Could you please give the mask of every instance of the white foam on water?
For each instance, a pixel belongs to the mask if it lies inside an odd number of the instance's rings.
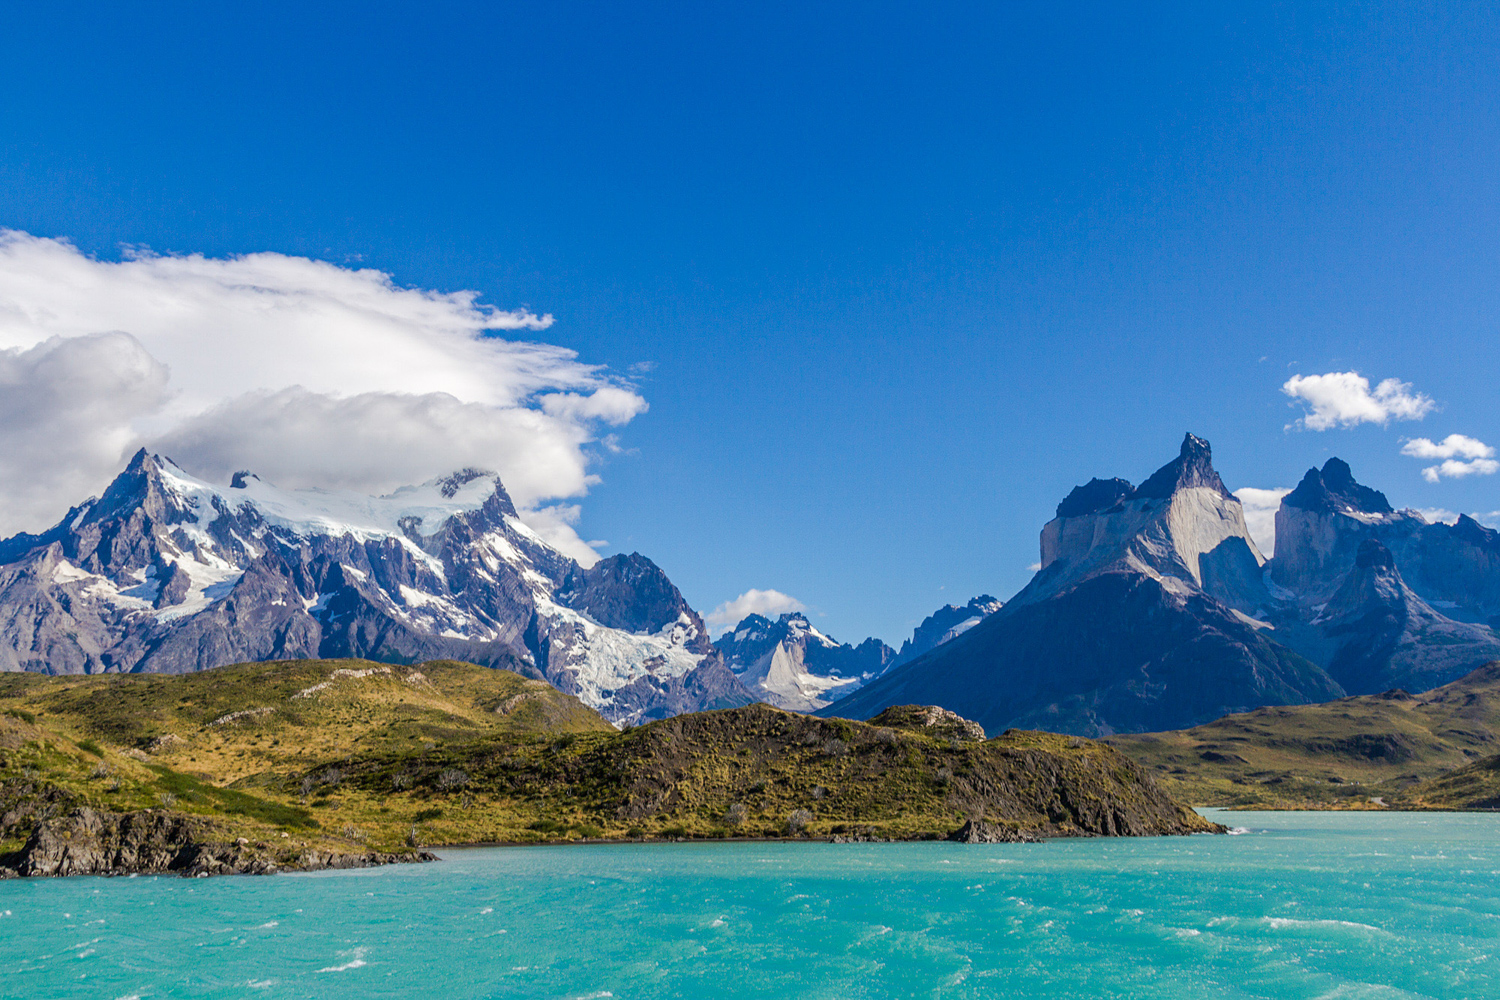
[[[1273,929],[1311,930],[1315,929],[1346,928],[1368,931],[1379,934],[1389,934],[1389,932],[1369,924],[1335,919],[1304,919],[1273,917],[1264,917],[1260,920]]]
[[[319,973],[340,972],[363,967],[367,964],[363,959],[367,949],[357,948],[350,951],[337,953],[340,957],[352,956],[348,961],[341,965],[327,967],[317,970]]]

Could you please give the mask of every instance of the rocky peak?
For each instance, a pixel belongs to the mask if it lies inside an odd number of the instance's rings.
[[[1094,478],[1089,483],[1074,488],[1058,506],[1056,512],[1057,517],[1078,517],[1108,509],[1117,503],[1134,495],[1136,489],[1127,480],[1116,478],[1107,480]]]
[[[557,596],[560,603],[588,614],[601,624],[639,634],[653,634],[678,621],[685,615],[703,635],[701,644],[706,647],[706,630],[701,627],[696,614],[666,575],[652,560],[638,553],[611,555],[589,568],[574,567]]]
[[[1382,492],[1359,484],[1354,478],[1349,465],[1335,456],[1327,461],[1321,471],[1316,468],[1309,469],[1297,487],[1283,499],[1282,503],[1287,506],[1320,513],[1349,513],[1388,514],[1394,511]]]
[[[1500,533],[1494,529],[1486,527],[1467,514],[1461,514],[1456,522],[1449,530],[1452,537],[1472,545],[1489,549],[1500,549]]]
[[[1211,459],[1211,447],[1207,441],[1187,432],[1181,446],[1179,456],[1149,477],[1135,492],[1135,496],[1153,499],[1167,499],[1180,489],[1198,487],[1214,489],[1226,498],[1234,499],[1213,467]]]

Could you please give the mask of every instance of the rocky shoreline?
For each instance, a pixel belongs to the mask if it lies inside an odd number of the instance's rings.
[[[242,837],[227,841],[213,823],[186,815],[147,810],[121,814],[82,806],[67,813],[38,821],[21,850],[0,856],[0,878],[88,875],[173,874],[189,877],[231,874],[274,874],[278,872],[375,867],[395,863],[415,863],[437,860],[436,856],[426,851],[346,853],[314,850],[290,852]]]

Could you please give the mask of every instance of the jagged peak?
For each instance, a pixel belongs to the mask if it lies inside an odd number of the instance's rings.
[[[1354,479],[1350,465],[1334,456],[1327,461],[1321,470],[1315,467],[1308,470],[1296,488],[1283,499],[1283,505],[1311,511],[1327,513],[1348,513],[1389,514],[1395,512],[1382,492],[1360,484]]]
[[[1074,488],[1056,509],[1056,517],[1074,517],[1083,516],[1104,510],[1123,500],[1128,499],[1135,493],[1135,488],[1126,480],[1121,478],[1105,479],[1093,478],[1089,483]]]
[[[1485,547],[1491,547],[1500,545],[1500,532],[1485,526],[1468,514],[1460,514],[1456,523],[1448,529],[1456,537],[1470,544]]]
[[[1137,488],[1134,495],[1141,498],[1168,499],[1179,489],[1197,487],[1214,489],[1227,499],[1235,499],[1213,467],[1210,443],[1190,433],[1186,433],[1178,457],[1158,470]]]

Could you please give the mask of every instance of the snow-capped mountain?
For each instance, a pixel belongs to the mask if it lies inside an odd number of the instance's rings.
[[[1003,603],[988,595],[981,595],[972,599],[964,606],[946,605],[927,617],[915,629],[911,638],[904,641],[891,666],[895,667],[907,662],[969,630],[991,614],[1000,609]]]
[[[716,642],[728,666],[751,692],[762,700],[785,709],[806,712],[821,708],[877,677],[890,665],[896,653],[879,639],[869,638],[856,647],[842,644],[818,631],[802,613],[787,613],[774,622],[756,613],[748,616]]]
[[[619,723],[753,701],[722,661],[702,621],[655,565],[640,555],[612,556],[587,569],[550,546],[522,522],[498,478],[472,469],[379,498],[328,490],[283,490],[240,472],[225,489],[194,478],[163,457],[141,451],[102,496],[75,507],[50,531],[0,541],[0,669],[66,673],[113,671],[186,672],[252,659],[351,656],[398,662],[448,657],[511,668],[548,680]]]

